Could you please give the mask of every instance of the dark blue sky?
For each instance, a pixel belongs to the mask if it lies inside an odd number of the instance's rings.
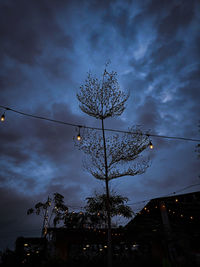
[[[96,126],[101,126],[98,121],[82,113],[79,108],[76,93],[90,71],[100,77],[107,60],[111,61],[109,68],[118,72],[118,77],[121,88],[131,92],[126,109],[121,117],[107,121],[105,126],[124,130],[133,125],[141,125],[142,129],[161,135],[190,137],[199,139],[198,127],[200,110],[199,106],[200,94],[199,86],[200,76],[200,37],[199,33],[200,17],[200,4],[198,0],[185,1],[177,0],[113,1],[104,0],[78,1],[28,0],[1,0],[0,5],[0,104],[25,112],[74,123]],[[104,185],[82,170],[83,155],[74,147],[73,138],[77,133],[74,128],[37,120],[21,116],[11,112],[6,112],[6,122],[0,124],[0,205],[1,214],[0,223],[0,246],[4,248],[11,245],[19,235],[30,236],[40,234],[41,219],[26,216],[26,210],[39,201],[44,201],[49,194],[59,192],[65,196],[66,204],[74,207],[84,206],[86,197],[91,196],[95,189],[102,191]],[[199,183],[199,165],[194,142],[159,139],[151,138],[156,148],[148,153],[151,159],[151,165],[144,175],[120,178],[111,183],[112,190],[129,197],[131,203],[173,192],[191,184]],[[200,190],[199,186],[189,189],[189,191]],[[137,211],[138,205],[132,205],[133,210]]]

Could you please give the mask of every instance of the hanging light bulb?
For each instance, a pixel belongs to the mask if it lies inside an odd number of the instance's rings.
[[[77,140],[80,141],[81,141],[82,137],[81,139],[80,131],[80,127],[82,126],[79,126],[79,132],[78,130]]]
[[[81,137],[79,133],[77,136],[77,140],[80,141],[81,139]]]
[[[151,149],[155,148],[154,147],[151,141],[149,143],[149,148]]]
[[[5,120],[5,112],[4,112],[1,117],[1,122],[4,122]]]

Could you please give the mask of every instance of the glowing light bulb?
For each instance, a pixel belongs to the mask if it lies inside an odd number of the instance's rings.
[[[151,141],[150,140],[149,147],[151,149],[155,148],[154,147]]]
[[[3,113],[1,117],[1,122],[4,122],[5,120],[5,113]]]
[[[79,133],[77,136],[77,140],[80,141],[81,141],[81,137]]]
[[[81,141],[82,137],[81,138],[80,130],[82,126],[78,126],[78,131],[77,140],[80,141]]]

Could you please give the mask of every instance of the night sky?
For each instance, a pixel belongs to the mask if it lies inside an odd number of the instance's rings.
[[[109,70],[117,71],[121,89],[131,92],[126,109],[122,116],[105,121],[105,127],[125,130],[134,125],[140,125],[142,129],[158,135],[177,136],[200,139],[199,127],[200,111],[199,105],[200,95],[199,83],[200,79],[200,36],[199,32],[200,18],[200,4],[198,0],[144,0],[124,1],[108,0],[74,1],[61,0],[57,1],[49,0],[0,0],[0,104],[24,112],[67,122],[92,126],[101,126],[99,121],[81,112],[76,94],[90,71],[101,78],[106,62],[110,60]],[[103,193],[104,185],[82,169],[83,154],[74,145],[73,137],[77,134],[75,128],[26,117],[7,110],[5,122],[0,125],[0,248],[12,247],[17,236],[39,236],[43,220],[35,215],[27,216],[25,211],[39,201],[45,201],[48,195],[58,192],[64,195],[66,204],[73,210],[79,210],[86,204],[85,198],[92,195],[95,190]],[[150,158],[151,163],[145,174],[133,177],[123,177],[111,182],[111,188],[118,193],[129,198],[129,203],[136,213],[140,206],[132,203],[178,191],[190,185],[200,183],[200,169],[194,142],[152,138],[155,148],[146,152]],[[200,190],[200,185],[180,192],[184,193]],[[5,111],[0,109],[1,114]]]

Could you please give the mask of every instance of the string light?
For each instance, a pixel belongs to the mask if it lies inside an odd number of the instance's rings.
[[[149,199],[142,200],[137,202],[135,202],[128,204],[127,205],[131,206],[137,204],[141,204],[147,202],[148,202],[153,199],[164,198],[170,196],[176,195],[176,194],[192,187],[199,186],[200,184],[200,183],[196,183],[198,184],[191,184],[174,192],[170,193],[166,195],[159,196],[153,197]],[[156,205],[155,209],[157,207]]]
[[[1,117],[1,122],[4,122],[5,120],[5,112],[4,112]]]
[[[193,220],[197,217],[195,215],[195,217],[191,215],[187,215],[187,216],[182,213],[181,213],[176,210],[175,211],[170,209],[168,209],[169,216],[173,216],[173,218],[185,218],[186,220],[191,219],[189,220]],[[165,204],[162,204],[162,201],[160,206],[161,210],[165,209],[166,208]],[[144,210],[147,210],[145,211],[150,212],[150,210],[146,208],[148,207],[146,206],[145,205]],[[144,214],[145,213],[139,212],[135,214],[138,215]],[[180,198],[179,201],[177,197],[175,200],[176,203],[180,201]],[[157,206],[154,206],[151,211],[153,211],[154,207],[156,210]],[[159,200],[160,199],[156,200],[159,201]],[[170,206],[170,203],[169,204]]]
[[[165,198],[166,197],[175,195],[180,192],[190,188],[192,187],[199,186],[200,184],[200,183],[196,183],[198,184],[191,184],[174,192],[164,195],[160,196],[155,196],[149,199],[142,200],[137,202],[134,202],[126,205],[131,206],[132,206],[136,204],[141,204],[147,202],[148,202],[153,199]],[[69,208],[76,209],[84,209],[84,206],[82,206],[68,205]],[[155,205],[155,209],[159,208],[157,207],[159,206]],[[171,212],[170,208],[168,211]],[[147,208],[145,208],[143,209],[147,210]],[[140,214],[140,212],[139,212],[136,214]],[[66,211],[67,213],[67,210]],[[80,213],[81,215],[81,212]],[[100,216],[100,213],[99,214]]]
[[[89,129],[102,131],[102,129],[97,127],[93,127],[80,125],[57,120],[46,118],[47,117],[38,116],[15,110],[11,108],[0,105],[0,107],[6,110],[9,110],[16,113],[26,116],[34,118],[52,122],[64,125],[72,126],[77,127],[81,127]],[[183,137],[169,136],[159,135],[147,133],[144,133],[142,134],[148,137],[152,137],[170,139],[183,140],[187,141],[200,142],[200,139],[189,138]],[[129,134],[137,134],[137,132],[131,131],[118,130],[114,129],[105,128],[104,130],[106,131],[122,133]]]
[[[149,143],[149,148],[151,149],[155,148],[154,147],[151,141]]]
[[[81,141],[82,137],[81,139],[80,130],[81,126],[79,126],[79,132],[78,130],[77,140],[80,141]]]

